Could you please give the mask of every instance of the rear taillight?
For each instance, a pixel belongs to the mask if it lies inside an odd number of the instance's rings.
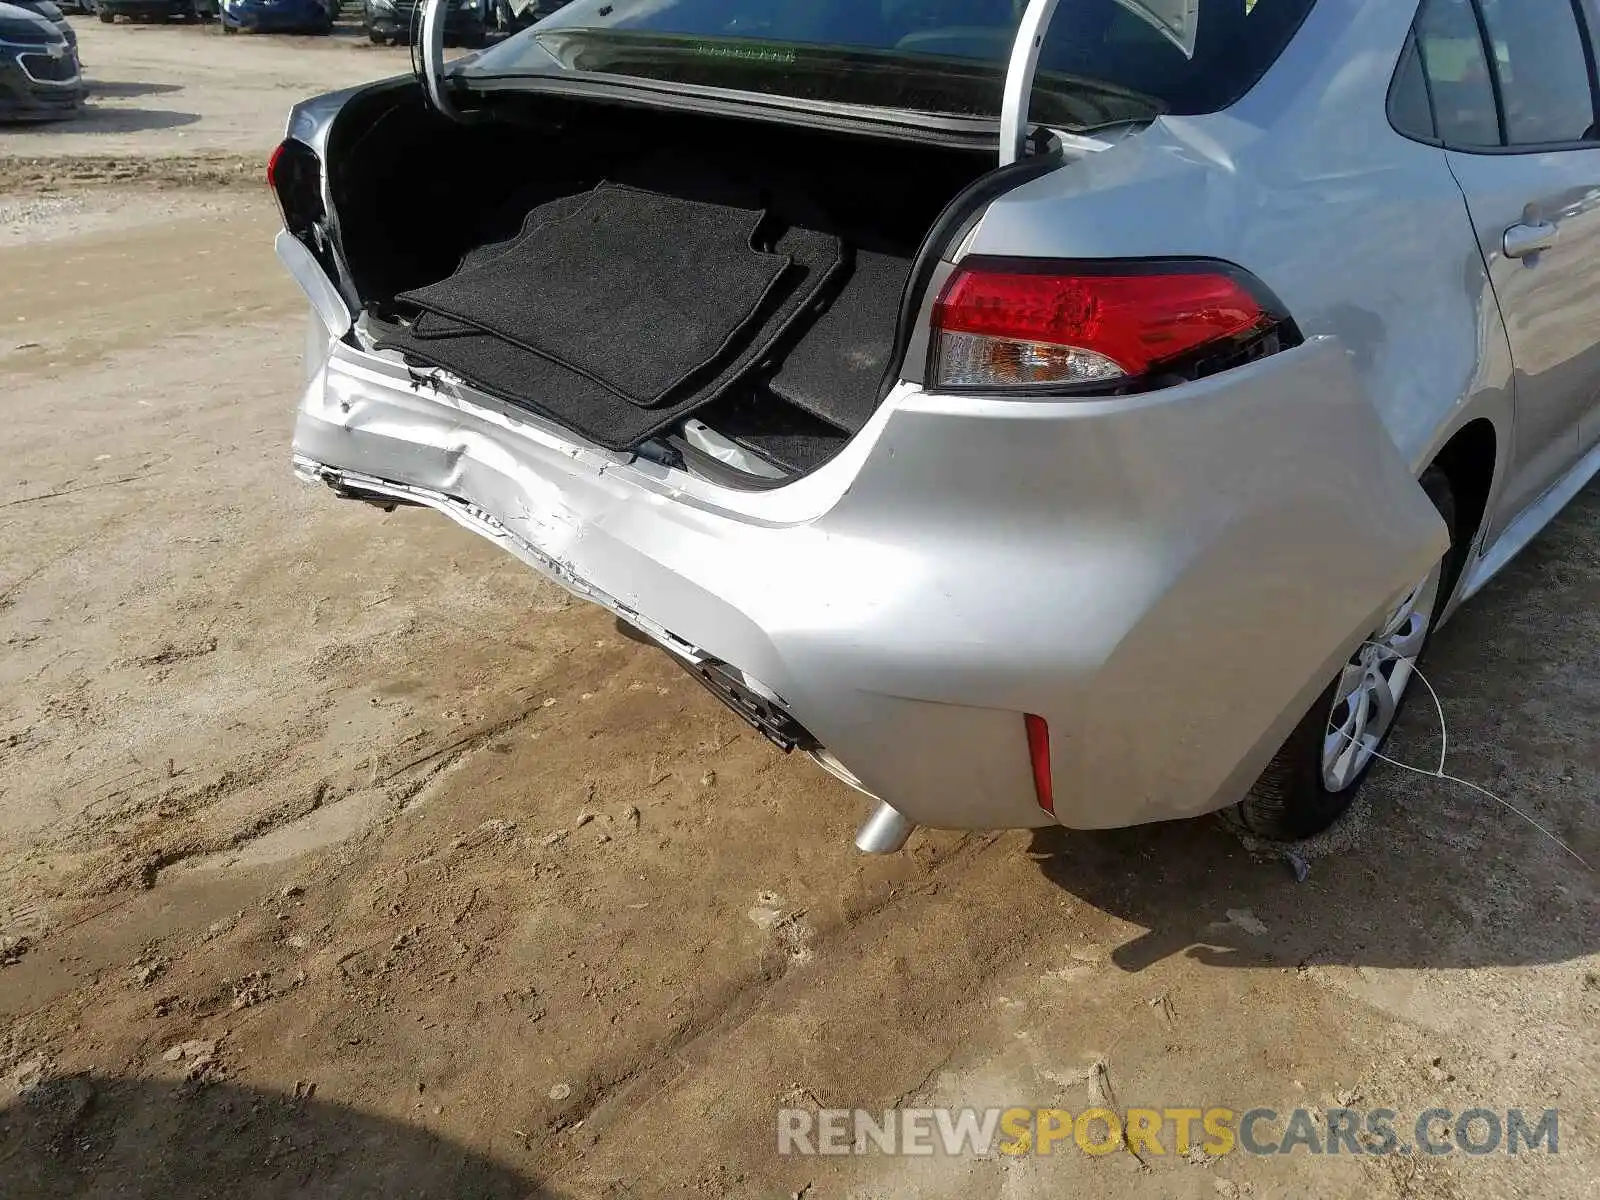
[[[934,307],[930,379],[937,388],[1106,392],[1195,377],[1279,348],[1292,328],[1267,289],[1237,268],[1216,262],[1054,263],[1029,259],[967,259],[949,280]]]
[[[297,140],[284,140],[272,153],[267,168],[267,181],[277,198],[285,226],[290,232],[316,250],[313,237],[315,229],[324,216],[320,159],[310,146]]]
[[[267,184],[276,191],[278,181],[277,178],[279,166],[285,152],[285,148],[288,143],[280,143],[273,151],[269,158],[266,174]]]
[[[285,229],[309,249],[330,279],[339,278],[326,226],[326,211],[323,199],[322,162],[312,147],[295,139],[286,139],[271,153],[267,168],[267,181],[278,202]]]

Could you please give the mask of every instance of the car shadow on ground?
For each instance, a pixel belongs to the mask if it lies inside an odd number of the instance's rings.
[[[92,1077],[80,1074],[46,1080],[0,1110],[0,1171],[7,1182],[0,1193],[38,1200],[68,1196],[83,1200],[101,1197],[250,1197],[254,1200],[386,1198],[403,1195],[431,1200],[536,1200],[549,1194],[513,1170],[423,1129],[308,1097],[298,1098],[225,1083],[203,1084]]]
[[[202,119],[200,114],[179,111],[99,106],[94,103],[97,94],[91,90],[89,102],[76,117],[50,121],[43,121],[12,127],[13,131],[58,135],[64,131],[87,136],[123,134],[183,127],[197,123]]]
[[[105,81],[92,79],[86,80],[91,96],[98,98],[130,99],[153,95],[169,94],[183,90],[181,86],[176,84],[164,84],[124,81]]]
[[[1146,930],[1111,952],[1114,965],[1135,972],[1177,953],[1223,967],[1293,966],[1306,963],[1399,968],[1459,968],[1565,962],[1600,951],[1600,874],[1582,865],[1519,817],[1467,788],[1380,765],[1367,785],[1350,845],[1310,862],[1309,876],[1298,883],[1289,861],[1251,856],[1215,818],[1104,832],[1042,830],[1029,848],[1045,877],[1083,901]],[[1600,868],[1600,533],[1600,486],[1591,485],[1539,539],[1438,633],[1424,667],[1444,703],[1451,738],[1449,773],[1478,783],[1537,820]],[[1439,722],[1424,692],[1413,697],[1389,752],[1402,762],[1437,766]]]

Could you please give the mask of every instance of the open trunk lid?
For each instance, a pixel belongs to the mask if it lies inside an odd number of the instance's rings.
[[[1098,142],[1031,127],[1029,112],[1042,36],[1058,0],[1031,0],[1021,14],[993,121],[925,121],[919,114],[860,108],[844,121],[837,105],[815,114],[649,88],[574,89],[569,70],[544,71],[466,106],[442,58],[443,3],[433,0],[424,11],[423,101],[406,85],[378,87],[350,98],[323,138],[329,217],[320,260],[331,262],[356,326],[335,331],[373,352],[401,355],[420,380],[459,383],[551,421],[606,449],[734,472],[749,483],[780,482],[824,463],[861,429],[897,380],[920,377],[921,364],[906,359],[941,264],[989,198],[1062,161],[1064,141],[1086,151]],[[1147,19],[1166,0],[1115,2]],[[1182,3],[1166,23],[1169,36],[1182,37]]]

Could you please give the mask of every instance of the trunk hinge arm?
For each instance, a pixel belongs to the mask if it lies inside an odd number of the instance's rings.
[[[429,103],[441,114],[457,122],[466,123],[467,118],[456,106],[444,87],[444,40],[447,6],[450,0],[425,0],[420,38],[423,84]]]
[[[1028,0],[1012,48],[1004,84],[1001,111],[999,165],[1003,167],[1019,161],[1024,155],[1029,135],[1028,119],[1031,96],[1043,38],[1060,0]]]

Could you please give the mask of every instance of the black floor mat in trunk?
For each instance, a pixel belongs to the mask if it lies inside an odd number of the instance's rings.
[[[781,399],[852,434],[861,429],[878,405],[880,389],[895,335],[901,296],[912,267],[908,259],[858,250],[848,279],[823,315],[784,359],[768,386]]]
[[[402,294],[397,299],[543,356],[640,407],[673,406],[696,382],[712,375],[773,306],[793,265],[787,254],[762,252],[751,245],[763,214],[602,183],[575,210],[567,197],[535,209],[516,242],[434,284]],[[454,331],[424,321],[421,338]],[[451,347],[476,346],[476,338],[450,337]]]
[[[789,263],[754,316],[729,338],[726,352],[687,386],[672,391],[665,403],[647,408],[619,394],[616,389],[505,338],[447,319],[427,316],[422,333],[398,324],[382,329],[377,348],[401,351],[411,361],[444,369],[484,391],[547,416],[612,450],[629,451],[693,412],[719,399],[760,366],[782,354],[815,317],[818,297],[837,290],[840,274],[847,266],[837,237],[793,228],[777,239],[775,254]],[[648,355],[659,332],[643,343],[616,342],[612,353],[619,359]],[[493,260],[498,264],[507,260],[503,253]]]
[[[525,201],[518,207],[507,206],[516,214],[507,225],[505,213],[487,223],[495,231],[489,234],[490,239],[472,247],[463,255],[457,267],[457,272],[486,265],[518,244],[521,240],[544,226],[576,214],[589,200],[591,192],[587,190],[539,202]],[[472,326],[424,309],[410,327],[417,337],[446,337],[481,331]]]

